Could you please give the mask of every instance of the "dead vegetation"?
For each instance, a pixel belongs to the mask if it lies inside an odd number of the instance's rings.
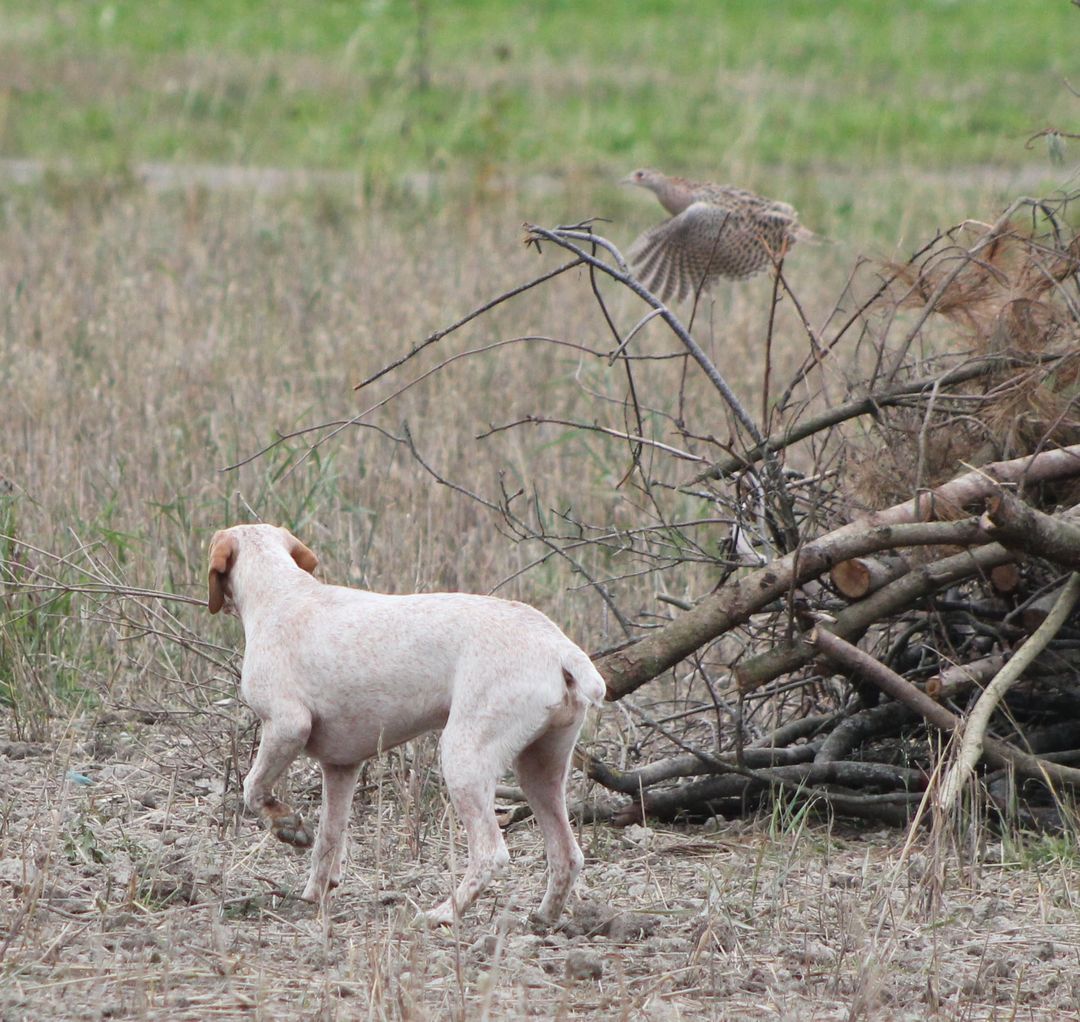
[[[2,470],[0,663],[6,740],[0,745],[0,1013],[9,1018],[1058,1018],[1078,1011],[1074,815],[1070,788],[1077,738],[1072,613],[993,716],[976,783],[966,782],[949,813],[927,799],[953,761],[945,720],[910,693],[963,721],[980,691],[1052,612],[1071,562],[1076,278],[1066,210],[1020,205],[991,230],[969,224],[943,235],[902,267],[862,264],[844,286],[833,270],[785,268],[769,342],[768,284],[687,317],[700,357],[690,357],[669,325],[584,263],[447,333],[447,314],[551,269],[548,240],[491,268],[506,235],[479,215],[465,227],[431,218],[421,254],[408,232],[374,215],[357,227],[345,203],[244,211],[198,189],[176,199],[120,191],[91,211],[70,191],[25,218],[9,211],[1,268],[14,344],[2,354],[9,438]],[[211,628],[202,607],[205,539],[224,519],[275,518],[302,534],[322,555],[328,578],[389,590],[491,589],[537,603],[592,647],[618,699],[592,723],[570,796],[588,859],[571,921],[561,932],[526,932],[525,911],[542,887],[542,846],[510,789],[505,791],[512,862],[502,896],[449,932],[413,930],[414,905],[437,900],[460,863],[460,840],[437,778],[432,741],[372,762],[355,806],[348,879],[325,916],[295,899],[307,866],[240,814],[237,788],[256,746],[253,720],[236,701],[236,633]],[[316,434],[303,431],[342,387],[394,362],[417,338],[439,338],[360,391],[362,415],[349,409]],[[310,813],[318,800],[311,770],[294,770],[294,802]],[[872,674],[878,664],[901,686],[883,698]],[[377,296],[403,290],[419,297],[404,310]],[[446,423],[475,422],[480,444]]]

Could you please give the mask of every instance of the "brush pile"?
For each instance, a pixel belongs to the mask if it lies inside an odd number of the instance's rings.
[[[742,813],[779,794],[826,803],[837,814],[900,824],[909,820],[927,796],[938,810],[952,809],[961,790],[983,792],[1002,813],[1021,825],[1061,826],[1060,801],[1080,777],[1080,707],[1080,619],[1075,611],[1080,563],[1080,241],[1063,223],[1067,205],[1022,200],[991,225],[966,223],[938,237],[904,265],[888,267],[878,288],[827,339],[808,330],[812,357],[794,382],[803,383],[827,356],[870,367],[840,402],[795,404],[791,385],[775,408],[768,437],[715,462],[682,490],[707,494],[729,519],[734,539],[721,583],[668,624],[601,659],[611,699],[621,699],[672,666],[671,701],[653,706],[634,749],[641,762],[617,769],[599,755],[587,765],[592,778],[630,798],[613,813],[618,821]],[[977,763],[982,786],[968,787]]]
[[[967,222],[937,236],[902,266],[859,265],[823,328],[814,330],[778,264],[774,274],[774,303],[791,301],[805,330],[806,359],[778,398],[768,383],[774,320],[764,343],[766,394],[758,420],[747,411],[682,322],[634,280],[614,246],[585,223],[551,229],[526,225],[527,243],[559,246],[574,257],[533,284],[584,265],[614,344],[604,357],[626,373],[625,398],[608,421],[572,422],[535,414],[497,430],[543,424],[626,445],[620,520],[590,523],[571,509],[541,515],[537,495],[506,491],[484,501],[512,537],[570,562],[621,628],[625,640],[596,655],[614,710],[581,766],[611,797],[589,810],[620,823],[745,814],[778,797],[810,802],[838,815],[904,825],[924,806],[950,811],[966,793],[1020,825],[1059,827],[1061,802],[1080,782],[1080,579],[1080,240],[1067,225],[1069,202],[1018,200],[993,224]],[[696,372],[713,405],[695,416],[712,424],[727,414],[730,433],[725,441],[689,415],[690,402],[663,414],[648,383],[659,362],[634,352],[642,327],[658,317],[681,344],[684,378]],[[612,277],[652,307],[634,328],[621,331],[596,279]]]

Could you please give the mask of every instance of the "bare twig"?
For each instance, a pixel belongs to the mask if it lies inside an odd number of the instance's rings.
[[[878,415],[879,409],[903,403],[915,396],[930,392],[936,387],[943,387],[989,375],[1009,367],[1028,363],[1009,356],[993,355],[935,376],[922,378],[830,408],[798,424],[792,424],[778,435],[770,437],[764,446],[760,445],[715,463],[705,472],[691,480],[688,486],[710,479],[720,479],[761,459],[765,452],[777,452],[840,423],[864,415]],[[1047,362],[1059,360],[1064,356],[1057,354],[1043,356]]]
[[[413,358],[423,350],[504,302],[521,294],[581,264],[582,259],[573,259],[549,272],[541,275],[526,283],[505,292],[469,313],[449,326],[433,333],[416,345],[406,354],[381,368],[354,386],[353,390],[359,390],[391,372]]]

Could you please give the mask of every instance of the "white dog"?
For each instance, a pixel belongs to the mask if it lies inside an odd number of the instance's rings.
[[[561,913],[584,860],[566,814],[565,789],[572,750],[588,707],[602,703],[606,685],[586,654],[539,611],[524,604],[488,597],[452,593],[392,596],[324,584],[312,577],[317,556],[286,529],[268,525],[243,525],[217,532],[211,541],[209,561],[209,610],[232,609],[243,622],[246,643],[241,693],[262,722],[261,746],[243,787],[246,806],[263,817],[279,840],[300,847],[310,846],[313,837],[299,815],[272,795],[271,788],[301,751],[321,763],[324,797],[310,875],[302,897],[317,901],[341,881],[345,829],[361,763],[373,755],[431,730],[441,729],[441,763],[450,798],[468,836],[468,866],[455,893],[425,917],[443,924],[464,911],[510,858],[494,813],[494,785],[511,764],[543,832],[548,864],[548,888],[536,915],[541,922],[553,923]]]

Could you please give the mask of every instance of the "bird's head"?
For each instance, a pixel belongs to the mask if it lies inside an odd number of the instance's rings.
[[[640,168],[635,170],[627,176],[620,180],[620,184],[627,184],[634,185],[655,190],[656,186],[659,182],[663,175],[659,171],[648,168]]]

